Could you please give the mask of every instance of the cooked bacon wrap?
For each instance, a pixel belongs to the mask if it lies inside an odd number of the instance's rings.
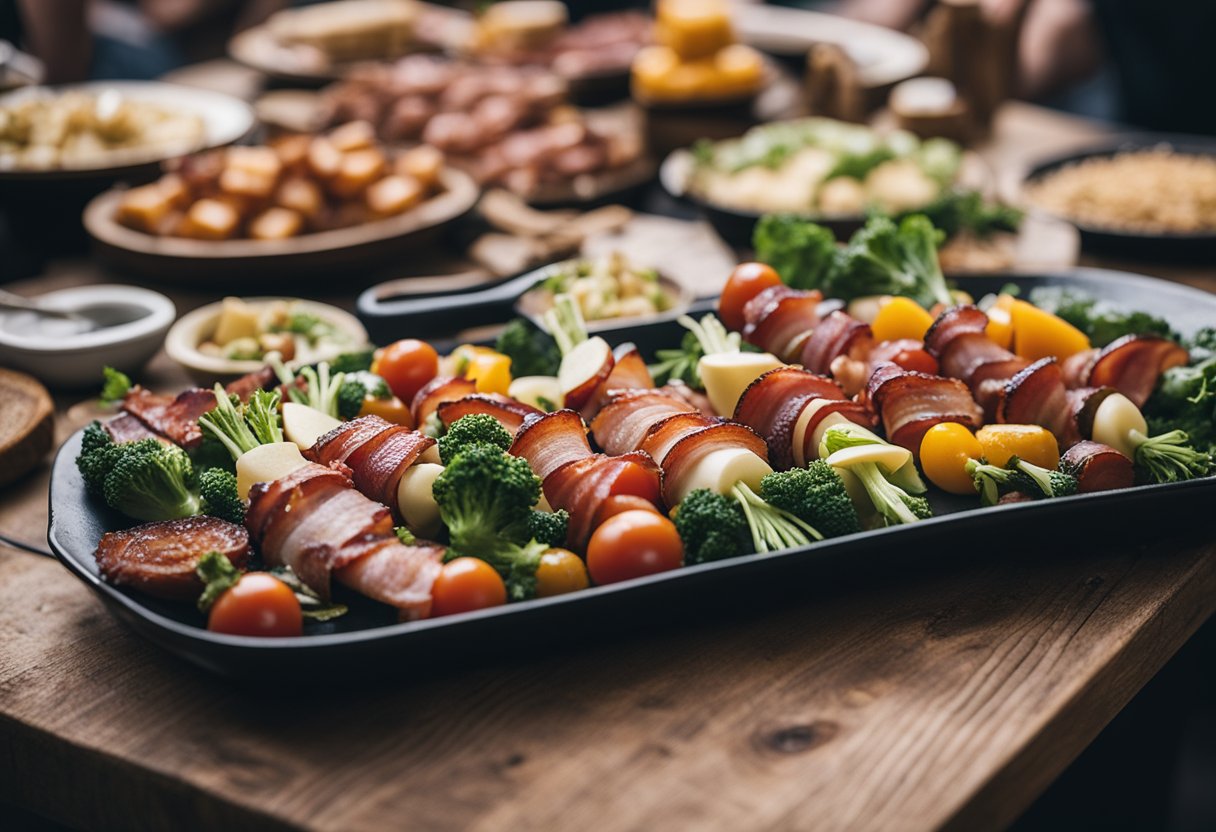
[[[719,450],[733,448],[744,448],[767,462],[768,456],[765,440],[753,430],[744,425],[732,422],[720,422],[715,424],[694,429],[686,433],[670,446],[660,461],[663,497],[669,505],[675,505],[678,496],[684,492],[684,480],[709,453]]]
[[[786,361],[792,361],[798,356],[803,343],[815,328],[818,321],[818,308],[823,296],[819,291],[807,291],[792,289],[787,286],[781,285],[766,288],[744,306],[745,325],[741,333],[745,340]]]
[[[1092,436],[1094,419],[1098,407],[1108,396],[1117,392],[1112,388],[1108,387],[1096,388],[1088,387],[1067,390],[1067,399],[1077,433],[1078,438],[1087,438]]]
[[[1187,350],[1174,341],[1157,335],[1124,335],[1100,350],[1086,350],[1069,357],[1064,364],[1064,380],[1069,388],[1110,386],[1124,395],[1139,407],[1144,405],[1152,393],[1162,373],[1170,368],[1186,364],[1189,359]]]
[[[706,415],[712,416],[716,415],[708,396],[677,379],[671,379],[660,390],[683,400],[696,409]]]
[[[867,379],[879,363],[889,362],[895,363],[905,369],[933,374],[939,374],[938,360],[925,349],[923,342],[915,339],[895,339],[874,343],[866,356],[869,366],[869,371],[866,375]]]
[[[276,481],[253,485],[245,525],[257,543],[266,564],[287,566],[324,599],[330,596],[332,577],[360,593],[397,608],[403,620],[425,617],[430,612],[431,588],[441,569],[443,548],[432,544],[405,546],[396,538],[389,510],[353,489],[351,481],[340,471],[313,462]]]
[[[892,442],[917,453],[923,436],[932,426],[942,422],[958,422],[976,429],[982,424],[982,412],[965,384],[961,380],[908,371],[890,362],[878,367],[867,384],[866,398],[881,417],[887,438]]]
[[[660,464],[672,447],[685,436],[695,431],[722,423],[722,419],[715,416],[708,416],[695,412],[678,413],[664,418],[652,425],[637,448],[644,451]]]
[[[485,414],[493,417],[513,436],[528,417],[542,416],[544,412],[532,406],[498,393],[476,393],[454,401],[446,401],[439,404],[436,411],[445,428],[449,428],[454,422],[467,415]]]
[[[609,497],[617,495],[634,495],[656,505],[661,505],[661,479],[659,470],[649,455],[637,451],[615,456],[595,454],[563,464],[543,479],[543,489],[547,500],[554,509],[565,509],[570,516],[567,541],[578,550],[584,551],[595,526],[595,520],[604,501]]]
[[[1027,366],[1006,382],[997,410],[996,421],[1002,423],[1039,425],[1049,430],[1064,448],[1074,444],[1080,437],[1064,384],[1060,367],[1054,358],[1043,358]]]
[[[835,311],[819,322],[803,344],[800,353],[800,363],[811,372],[827,375],[831,372],[832,364],[838,357],[845,356],[859,360],[866,359],[873,345],[871,326],[841,311]]]
[[[438,376],[419,389],[410,404],[411,413],[414,419],[414,424],[420,427],[424,426],[428,418],[437,410],[439,405],[446,402],[459,400],[476,393],[476,385],[474,381],[461,377]]]
[[[794,466],[794,453],[792,448],[793,430],[806,406],[815,399],[846,400],[839,385],[830,379],[796,367],[780,367],[762,374],[745,389],[736,406],[733,419],[751,428],[766,440],[769,457],[776,468],[783,470]]]
[[[315,444],[304,452],[306,458],[323,465],[343,462],[353,473],[353,483],[360,493],[397,511],[397,490],[402,476],[436,441],[420,432],[389,422],[375,415],[362,417],[343,423],[318,439]]]
[[[926,334],[925,345],[927,352],[938,359],[941,375],[962,380],[970,389],[974,398],[983,410],[986,421],[995,421],[1006,383],[1031,363],[1027,359],[1021,358],[992,341],[986,334],[988,318],[980,309],[970,305],[950,307],[940,315]]]
[[[103,423],[103,427],[115,443],[126,443],[151,438],[166,442],[165,438],[153,431],[133,415],[129,413],[123,413]]]
[[[564,409],[538,417],[527,418],[516,434],[508,453],[527,460],[535,474],[544,482],[553,471],[569,462],[591,456],[592,452],[587,436],[585,423],[576,411]]]
[[[277,385],[278,379],[273,367],[265,366],[260,369],[236,379],[225,386],[225,391],[231,395],[237,395],[242,402],[247,401],[254,392],[271,388]]]
[[[137,385],[127,393],[122,404],[122,409],[136,418],[153,432],[189,450],[194,448],[201,442],[203,435],[197,419],[214,408],[216,404],[214,391],[191,387],[175,397],[152,393]]]
[[[1134,484],[1134,463],[1116,449],[1104,444],[1086,440],[1073,445],[1061,456],[1060,469],[1078,479],[1078,493],[1084,493],[1130,487]]]
[[[655,384],[648,367],[637,348],[631,342],[618,346],[614,352],[614,364],[606,379],[601,383],[599,388],[582,408],[584,419],[591,419],[605,403],[617,393],[627,390],[653,389]]]
[[[610,454],[623,454],[638,448],[646,434],[652,426],[666,417],[682,412],[695,412],[695,408],[683,399],[661,390],[634,390],[618,392],[602,407],[590,425],[592,433],[599,447]]]

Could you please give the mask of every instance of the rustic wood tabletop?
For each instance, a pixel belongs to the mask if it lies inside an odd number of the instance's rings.
[[[937,568],[848,575],[772,604],[534,656],[527,644],[509,645],[492,665],[403,674],[396,681],[345,685],[236,685],[187,665],[137,637],[110,617],[98,599],[55,561],[0,548],[0,799],[72,825],[98,829],[166,828],[471,829],[865,829],[998,828],[1015,819],[1216,609],[1216,542],[1180,538],[1076,547],[1059,544],[1025,557],[1002,546],[997,557],[956,558]],[[997,171],[1016,170],[1035,157],[1099,139],[1105,128],[1025,105],[1008,105],[984,154]],[[39,542],[46,533],[46,468],[0,492],[0,531]],[[23,293],[102,279],[90,264],[59,264],[47,279],[11,287]],[[1216,291],[1216,271],[1116,264]],[[91,410],[60,396],[57,428],[60,441],[91,417]],[[183,379],[162,354],[147,371],[149,385],[171,387]],[[205,292],[174,292],[182,311],[208,298]]]

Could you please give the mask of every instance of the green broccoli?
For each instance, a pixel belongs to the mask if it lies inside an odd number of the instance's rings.
[[[1192,362],[1199,362],[1216,355],[1216,327],[1209,326],[1201,328],[1187,340],[1186,344],[1189,349]]]
[[[443,520],[449,531],[453,548],[467,554],[481,556],[502,543],[502,531],[518,523],[525,522],[540,496],[540,482],[525,459],[511,456],[494,445],[472,444],[454,457],[433,484],[433,494]]]
[[[212,436],[227,448],[234,461],[244,453],[260,445],[283,441],[278,411],[279,392],[255,391],[246,404],[242,405],[237,397],[227,395],[218,382],[215,388],[216,408],[199,417],[199,423],[204,433]]]
[[[730,494],[741,506],[751,534],[754,551],[762,553],[787,548],[807,545],[814,541],[823,540],[823,535],[815,528],[794,514],[769,504],[746,483],[741,481],[734,484]]]
[[[267,361],[274,370],[281,383],[287,390],[292,401],[317,410],[338,419],[338,399],[345,377],[345,373],[332,373],[329,363],[322,361],[314,367],[306,366],[299,371],[298,377],[285,365],[277,353],[272,353],[267,356]],[[305,383],[304,389],[298,386],[298,378],[304,379]]]
[[[996,505],[1003,490],[1021,492],[1032,497],[1048,498],[1066,496],[1076,493],[1078,485],[1076,478],[1062,471],[1047,469],[1012,456],[1004,468],[975,460],[969,460],[966,465],[966,472],[972,476],[975,486],[981,497],[982,504],[987,506]]]
[[[101,402],[108,404],[116,403],[123,400],[132,386],[132,382],[128,376],[112,367],[106,365],[103,369],[103,385],[100,395]]]
[[[1195,448],[1210,455],[1216,455],[1216,355],[1211,355],[1190,365],[1170,368],[1163,373],[1155,391],[1143,409],[1151,434],[1167,435],[1174,430],[1183,430]],[[1192,355],[1203,356],[1202,340],[1198,345],[1192,340]],[[1155,453],[1150,445],[1149,456]]]
[[[462,556],[471,555],[487,562],[497,571],[504,580],[509,600],[516,601],[526,600],[535,596],[536,588],[536,573],[544,553],[551,546],[547,543],[532,540],[522,545],[506,541],[500,541],[495,546],[474,552],[463,552],[449,547],[444,560],[449,560]]]
[[[922,495],[926,488],[910,462],[895,472],[888,472],[874,461],[858,461],[847,465],[846,469],[856,478],[865,491],[873,508],[884,525],[897,525],[915,522],[932,516],[932,511],[927,500]],[[886,443],[866,429],[853,425],[836,425],[829,428],[821,441],[820,455],[825,458],[844,448]]]
[[[497,339],[496,348],[498,352],[508,355],[511,360],[511,372],[513,377],[537,375],[548,376],[556,375],[560,364],[561,355],[553,338],[526,319],[517,318],[508,323]]]
[[[502,451],[508,450],[512,443],[512,436],[496,418],[486,414],[472,414],[456,420],[438,441],[439,454],[442,462],[447,465],[462,451],[475,444],[483,444],[490,445]]]
[[[191,457],[193,465],[197,471],[204,471],[211,468],[221,468],[233,472],[235,471],[235,461],[227,447],[212,434],[205,431],[202,439],[194,448],[188,451]]]
[[[760,218],[753,234],[753,245],[758,260],[772,266],[786,284],[799,289],[823,288],[830,283],[838,267],[839,255],[834,234],[828,229],[793,214],[768,214]]]
[[[1135,447],[1133,459],[1141,479],[1157,483],[1182,481],[1205,476],[1211,471],[1212,457],[1207,453],[1192,446],[1190,437],[1185,430],[1176,428],[1153,436],[1144,436],[1133,430],[1131,438]]]
[[[357,417],[362,409],[366,398],[387,399],[393,395],[390,387],[384,379],[367,371],[356,371],[345,373],[337,394],[337,409],[338,417],[344,420],[349,420]]]
[[[506,533],[514,536],[516,542],[538,541],[552,547],[566,546],[569,521],[569,514],[563,508],[553,512],[534,510],[528,515],[525,522],[507,529]]]
[[[246,507],[238,492],[236,476],[231,472],[221,468],[208,468],[199,475],[198,481],[203,513],[240,525],[244,519]]]
[[[362,371],[370,371],[374,360],[374,350],[370,349],[362,351],[342,353],[329,362],[330,371],[334,373],[350,373]]]
[[[897,157],[895,153],[891,148],[884,145],[880,145],[861,152],[843,152],[838,156],[835,164],[824,177],[824,182],[835,178],[848,177],[863,181],[869,173],[882,164]]]
[[[789,512],[809,523],[829,538],[861,531],[859,519],[842,477],[833,467],[821,460],[815,460],[806,467],[768,474],[762,479],[760,494],[769,504]]]
[[[411,545],[416,543],[417,539],[413,532],[407,527],[403,525],[395,527],[394,531],[400,542],[406,545]]]
[[[738,502],[708,489],[692,490],[675,509],[672,518],[684,546],[686,564],[693,564],[723,559],[753,552],[751,532],[741,506]]]
[[[847,300],[870,295],[895,295],[908,297],[927,308],[937,303],[952,305],[954,300],[947,286],[937,258],[937,248],[943,236],[925,216],[917,214],[906,217],[897,225],[886,217],[871,217],[865,226],[854,234],[840,259],[839,266],[825,283],[825,294]]]
[[[81,453],[77,456],[76,463],[89,493],[99,496],[103,494],[105,478],[121,453],[121,446],[115,443],[100,422],[94,421],[85,428],[82,437]]]
[[[200,507],[199,497],[193,492],[194,472],[189,456],[178,446],[163,444],[155,439],[146,439],[131,443],[124,443],[104,481],[103,491],[106,502],[113,508],[135,519],[151,521],[178,518],[197,514]]]

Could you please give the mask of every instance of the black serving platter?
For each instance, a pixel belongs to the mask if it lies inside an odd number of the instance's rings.
[[[1201,232],[1185,234],[1144,233],[1093,226],[1037,207],[1027,198],[1032,209],[1072,224],[1078,229],[1083,250],[1146,261],[1205,262],[1216,258],[1216,232]],[[1135,134],[1108,143],[1044,160],[1033,165],[1024,178],[1024,185],[1037,183],[1064,167],[1089,159],[1113,157],[1120,154],[1164,147],[1180,154],[1207,156],[1216,156],[1216,140],[1198,136]]]
[[[1063,530],[1110,525],[1113,518],[1153,515],[1154,523],[1138,525],[1147,535],[1163,527],[1163,515],[1177,516],[1177,529],[1205,518],[1216,491],[1216,478],[1075,496],[1053,500],[979,508],[976,500],[933,491],[929,497],[938,516],[915,524],[860,533],[767,555],[751,555],[682,569],[617,584],[450,617],[398,624],[388,609],[352,596],[349,615],[325,624],[306,624],[306,636],[284,639],[261,639],[211,634],[192,605],[161,601],[102,582],[92,555],[103,532],[132,524],[89,497],[74,463],[82,440],[79,432],[61,446],[52,469],[48,542],[58,560],[99,595],[116,617],[168,651],[208,669],[233,677],[264,678],[383,675],[408,666],[412,673],[459,658],[463,663],[494,654],[496,646],[527,644],[534,649],[641,626],[645,622],[710,614],[775,584],[797,587],[803,581],[824,582],[842,568],[877,575],[911,559],[926,566],[951,557],[981,556],[973,542],[980,535],[1030,547],[1059,539]],[[1045,285],[1062,285],[1164,317],[1184,335],[1216,319],[1216,295],[1176,284],[1130,274],[1094,269],[1079,269],[1047,275],[1014,274],[960,278],[959,285],[977,297],[1012,282],[1026,290]],[[633,341],[645,352],[679,341],[682,331],[675,322],[665,321],[600,334],[613,342]]]

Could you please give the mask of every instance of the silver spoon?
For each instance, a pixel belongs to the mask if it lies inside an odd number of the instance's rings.
[[[7,309],[17,311],[29,311],[43,316],[71,320],[89,324],[91,329],[96,329],[101,325],[99,321],[73,310],[64,310],[46,307],[37,301],[5,290],[0,289],[0,309]]]

